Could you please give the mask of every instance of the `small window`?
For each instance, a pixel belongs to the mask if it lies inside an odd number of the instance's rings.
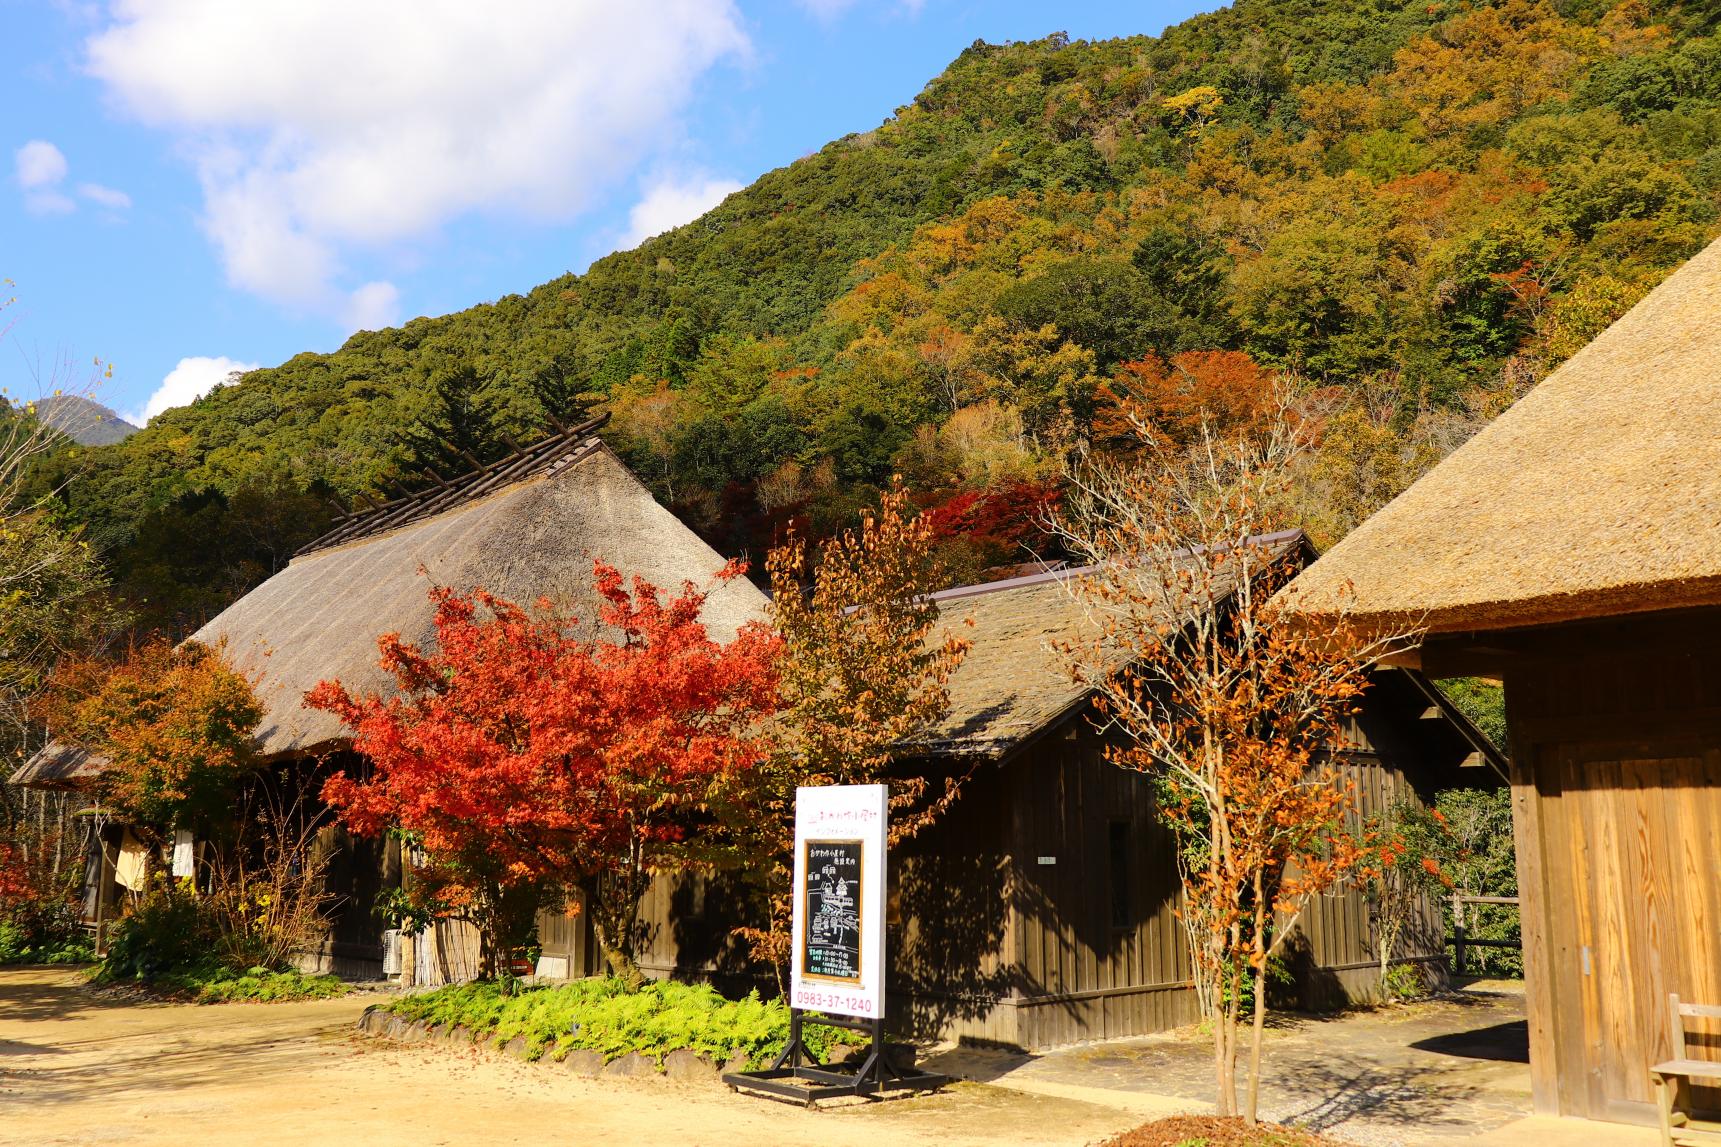
[[[1131,824],[1126,821],[1113,821],[1109,823],[1108,840],[1108,863],[1111,928],[1124,931],[1133,928],[1135,923],[1132,905],[1130,874],[1131,866]]]

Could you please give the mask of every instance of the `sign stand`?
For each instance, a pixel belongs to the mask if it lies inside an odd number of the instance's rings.
[[[743,1089],[812,1106],[817,1100],[845,1096],[876,1096],[888,1090],[925,1091],[945,1084],[945,1077],[899,1067],[890,1057],[884,1029],[885,912],[888,792],[884,785],[801,787],[796,793],[789,1041],[768,1070],[726,1073],[720,1078],[735,1091]],[[858,1069],[820,1063],[804,1042],[803,1027],[810,1015],[813,1023],[869,1034],[871,1046]]]
[[[809,1013],[791,1008],[790,1040],[768,1070],[725,1073],[720,1079],[733,1090],[746,1090],[778,1098],[798,1101],[811,1108],[820,1099],[854,1096],[874,1096],[889,1090],[919,1091],[936,1089],[948,1081],[946,1076],[898,1067],[890,1057],[882,1019],[863,1020],[814,1013],[814,1023],[871,1034],[871,1045],[864,1061],[857,1070],[819,1063],[803,1041],[802,1027]]]

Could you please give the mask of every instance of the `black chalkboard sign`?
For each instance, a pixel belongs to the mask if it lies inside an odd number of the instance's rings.
[[[862,864],[864,843],[860,840],[808,840],[804,842],[805,902],[803,906],[803,975],[857,983],[861,977]]]

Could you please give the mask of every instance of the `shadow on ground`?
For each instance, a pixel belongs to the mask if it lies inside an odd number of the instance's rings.
[[[82,981],[83,970],[57,966],[19,966],[8,970],[20,974],[0,980],[0,1009],[9,1021],[34,1022],[64,1019],[93,1011],[124,1007],[152,1006],[153,1001],[140,1000],[123,994],[98,991]]]
[[[1482,1087],[1453,1078],[1453,1073],[1441,1067],[1409,1068],[1402,1065],[1384,1066],[1347,1056],[1323,1063],[1304,1062],[1280,1066],[1272,1078],[1269,1092],[1276,1119],[1320,1133],[1358,1124],[1460,1133],[1475,1130],[1475,1114],[1470,1108],[1486,1095]]]
[[[1529,1054],[1527,1021],[1516,1020],[1467,1031],[1434,1036],[1411,1044],[1415,1049],[1448,1056],[1525,1064],[1529,1064]]]
[[[1318,1016],[1281,1013],[1275,1017],[1264,1044],[1263,1113],[1276,1120],[1344,1136],[1360,1134],[1371,1143],[1422,1144],[1488,1131],[1529,1113],[1527,1036],[1522,997],[1502,992],[1461,992],[1435,1001]],[[1214,1091],[1210,1041],[1196,1032],[1189,1031],[1044,1050],[1036,1053],[962,1046],[930,1059],[928,1067],[963,1078],[1009,1085],[1056,1084],[1212,1102]]]

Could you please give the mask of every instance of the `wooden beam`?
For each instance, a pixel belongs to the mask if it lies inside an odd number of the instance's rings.
[[[1552,937],[1548,915],[1551,888],[1544,862],[1545,836],[1544,811],[1560,816],[1565,811],[1556,797],[1551,810],[1544,810],[1537,782],[1537,747],[1510,719],[1515,681],[1508,677],[1506,697],[1512,747],[1510,778],[1525,984],[1532,1102],[1536,1114],[1585,1114],[1578,1111],[1562,1111],[1560,1100],[1559,1012],[1561,1002],[1553,984]],[[1574,1009],[1566,1022],[1579,1023]],[[1580,1070],[1574,1062],[1569,1070]]]

